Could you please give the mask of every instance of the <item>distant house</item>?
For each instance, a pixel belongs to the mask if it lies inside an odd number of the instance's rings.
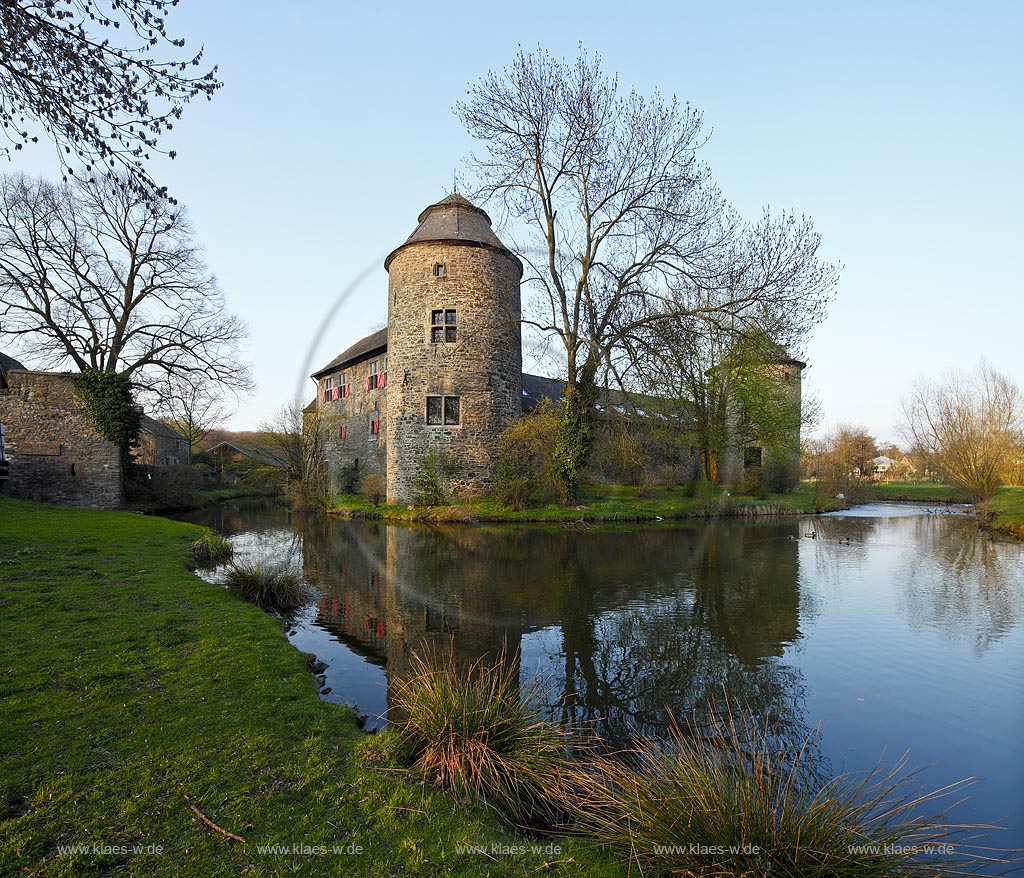
[[[282,468],[286,467],[286,461],[274,451],[265,447],[238,441],[222,441],[208,449],[206,453],[212,457],[216,464],[218,470],[222,471],[233,464],[239,464],[247,461],[258,465]]]
[[[883,455],[879,455],[872,460],[873,468],[873,475],[876,480],[887,481],[897,481],[915,473],[915,469],[906,457],[899,460]]]
[[[141,419],[138,448],[133,452],[133,458],[136,463],[152,467],[182,465],[190,463],[189,441],[184,435],[163,423],[143,414]]]

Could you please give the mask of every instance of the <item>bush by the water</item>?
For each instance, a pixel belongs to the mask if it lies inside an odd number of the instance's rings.
[[[309,600],[309,591],[297,572],[284,566],[258,561],[235,561],[226,571],[224,582],[242,597],[268,611],[292,611],[302,606]]]
[[[977,861],[958,851],[957,857],[920,857],[920,850],[952,850],[973,827],[949,824],[934,809],[939,801],[960,794],[967,780],[928,794],[913,790],[916,772],[906,770],[906,755],[889,770],[880,768],[824,780],[817,770],[810,739],[794,741],[778,728],[731,708],[711,715],[711,728],[673,724],[666,742],[642,740],[632,753],[600,758],[591,770],[580,773],[576,811],[582,828],[635,861],[642,873],[702,876],[768,875],[801,878],[829,876],[937,876],[966,873],[956,870],[975,867]]]
[[[444,505],[450,501],[449,482],[459,473],[459,462],[455,456],[443,450],[432,448],[422,459],[413,478],[413,500],[417,506],[439,506]]]
[[[481,798],[516,826],[549,827],[565,818],[566,786],[571,773],[567,735],[543,720],[533,703],[536,690],[520,688],[518,656],[508,657],[503,651],[488,665],[485,657],[470,665],[458,664],[451,653],[440,658],[432,649],[413,654],[411,675],[391,682],[391,696],[400,716],[394,724],[404,744],[409,763],[419,766],[434,782],[461,798]]]
[[[233,556],[233,546],[229,541],[219,535],[212,532],[208,532],[191,544],[191,553],[194,564],[198,567],[209,567],[228,562]]]

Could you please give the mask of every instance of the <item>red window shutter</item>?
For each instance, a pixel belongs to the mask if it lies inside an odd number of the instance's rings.
[[[341,438],[343,439],[347,438],[347,425],[342,425],[341,430]]]
[[[351,385],[348,384],[344,385],[344,396],[345,398],[349,398],[350,394],[350,386]]]
[[[381,372],[378,377],[378,387],[383,389],[386,385],[386,372]]]
[[[332,389],[332,400],[337,401],[339,398],[339,389],[340,388],[336,387]]]
[[[365,388],[367,391],[371,389],[371,382],[372,376],[367,376],[365,383]]]
[[[329,391],[325,389],[323,392],[323,402],[327,402],[329,398]]]

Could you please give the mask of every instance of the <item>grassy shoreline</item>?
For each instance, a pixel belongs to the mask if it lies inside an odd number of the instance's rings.
[[[203,530],[183,523],[127,513],[61,509],[0,497],[0,873],[44,876],[135,875],[496,875],[527,876],[558,859],[557,875],[622,875],[623,867],[580,842],[560,840],[561,855],[535,849],[478,807],[453,808],[452,801],[415,782],[412,774],[374,769],[363,756],[378,743],[357,730],[352,711],[319,700],[303,657],[286,641],[280,624],[255,607],[192,575],[186,568],[189,545]],[[526,847],[514,857],[459,853],[457,845]],[[237,842],[204,824],[192,809],[247,841]],[[283,845],[288,852],[259,852],[258,845]],[[77,852],[60,852],[63,845],[82,845]]]
[[[391,521],[448,523],[611,523],[718,517],[776,515],[803,515],[845,508],[845,502],[831,497],[820,498],[812,487],[782,494],[771,494],[763,498],[735,493],[720,494],[710,500],[686,496],[681,489],[654,488],[640,498],[635,485],[586,488],[580,503],[574,506],[549,505],[518,510],[501,506],[488,499],[462,502],[457,505],[431,507],[388,504],[375,505],[360,495],[339,495],[327,510],[328,514],[342,517],[367,518]]]
[[[1005,487],[999,489],[994,497],[990,500],[988,510],[991,517],[986,526],[989,530],[1020,540],[1024,540],[1024,487]]]

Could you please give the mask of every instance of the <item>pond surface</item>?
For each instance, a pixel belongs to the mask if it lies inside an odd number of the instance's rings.
[[[321,595],[297,616],[288,638],[327,663],[328,699],[356,705],[379,727],[388,708],[387,679],[408,669],[412,651],[428,640],[467,659],[519,648],[521,678],[540,676],[549,688],[551,709],[567,722],[590,723],[612,744],[627,744],[635,733],[663,734],[669,711],[681,718],[727,692],[802,737],[823,722],[818,745],[830,771],[866,769],[881,760],[889,766],[909,748],[911,765],[926,766],[921,783],[933,789],[969,776],[978,778],[969,800],[951,815],[961,822],[999,822],[1010,828],[989,839],[999,847],[1024,847],[1024,546],[991,541],[963,515],[930,513],[921,507],[878,504],[818,517],[720,520],[611,530],[592,527],[415,527],[294,515],[269,503],[232,503],[189,516],[230,536],[239,556],[257,555],[295,564]]]

